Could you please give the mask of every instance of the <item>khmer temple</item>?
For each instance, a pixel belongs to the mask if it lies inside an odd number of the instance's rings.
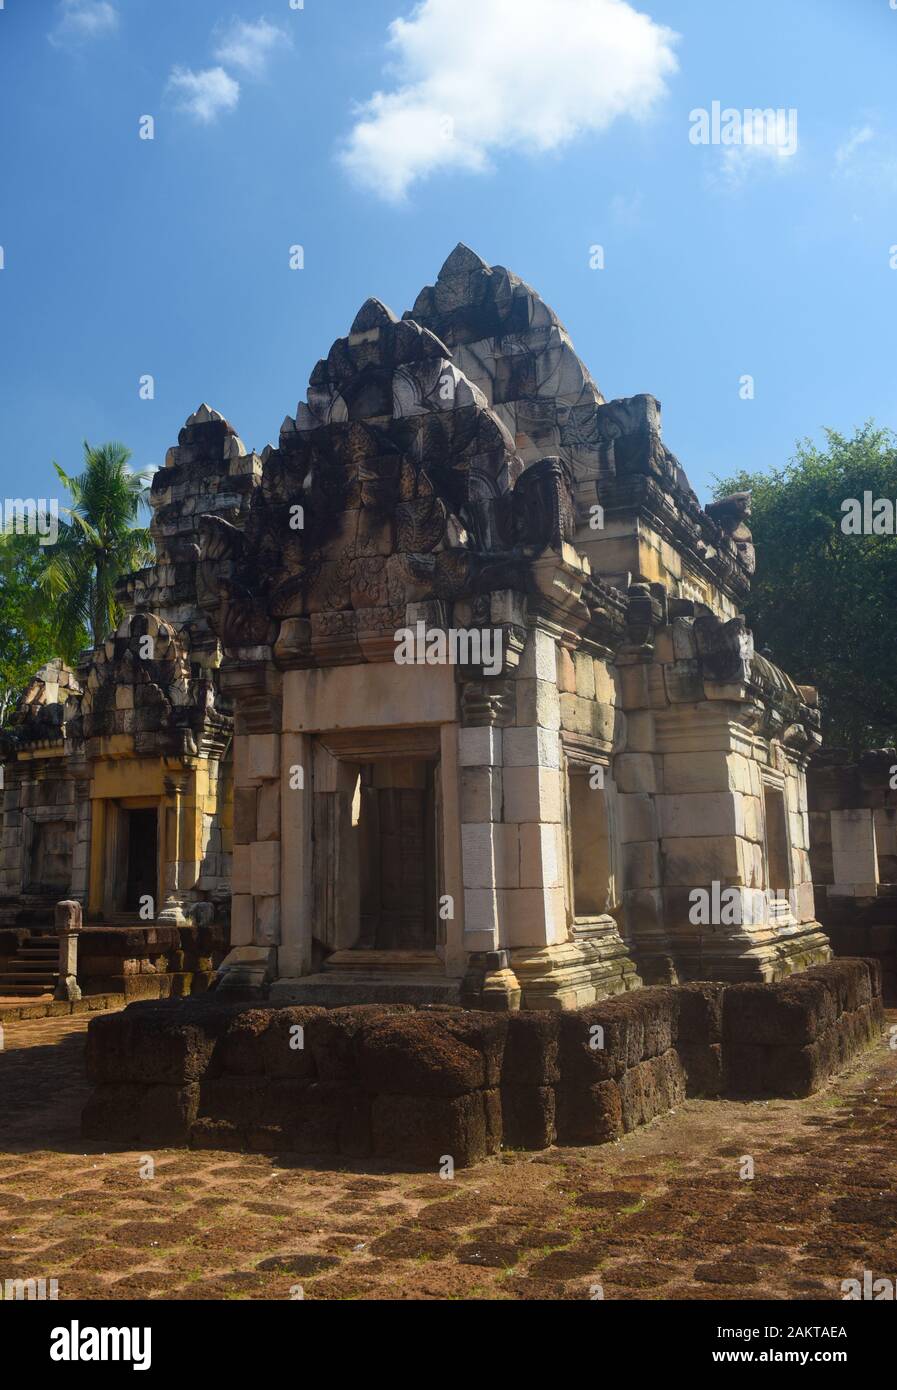
[[[646,986],[701,981],[773,983],[831,957],[816,914],[809,856],[807,766],[821,739],[816,695],[759,654],[742,615],[754,567],[747,494],[701,505],[661,434],[660,403],[648,394],[606,401],[556,315],[521,278],[459,246],[401,319],[372,297],[312,372],[306,399],[282,423],[277,446],[250,452],[224,416],[204,405],[190,417],[151,484],[155,562],[122,582],[122,623],[72,669],[53,661],[34,677],[4,738],[0,937],[39,937],[59,899],[81,904],[85,933],[132,943],[96,975],[141,981],[133,996],[207,989],[286,1004],[439,1003],[479,1008],[567,1011]],[[754,905],[750,912],[696,912],[696,891]]]

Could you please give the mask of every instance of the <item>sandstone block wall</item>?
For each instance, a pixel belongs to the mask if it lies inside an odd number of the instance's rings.
[[[611,1141],[693,1096],[728,1094],[797,1096],[810,1094],[839,1066],[874,1040],[882,1025],[880,973],[874,963],[858,960],[832,963],[775,986],[706,984],[640,990],[578,1011],[496,1014],[442,1007],[384,1006],[253,1008],[207,998],[176,1004],[140,1004],[90,1022],[87,1046],[88,1072],[95,1089],[83,1115],[83,1135],[104,1140],[343,1156],[435,1168],[449,1156],[458,1167],[475,1163],[505,1146],[538,1149],[554,1144],[591,1144]]]
[[[797,1097],[812,1094],[826,1079],[866,1046],[882,1031],[883,1019],[881,968],[876,960],[839,959],[770,987],[742,983],[726,990],[723,1020],[727,1086],[731,1094],[749,1096],[772,1095]]]

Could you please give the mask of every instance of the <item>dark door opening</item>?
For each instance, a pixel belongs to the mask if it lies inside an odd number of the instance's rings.
[[[437,880],[434,779],[435,765],[430,762],[398,759],[361,768],[361,861],[360,946],[381,950],[427,951],[435,949],[437,938]]]
[[[154,918],[157,908],[155,901],[158,889],[158,814],[155,808],[126,811],[127,821],[127,875],[124,907],[126,911],[139,911],[145,904],[145,899],[152,898]]]

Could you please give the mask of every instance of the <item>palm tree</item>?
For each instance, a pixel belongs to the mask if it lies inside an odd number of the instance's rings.
[[[130,452],[122,443],[112,442],[95,448],[84,442],[84,472],[70,477],[57,463],[53,465],[71,500],[71,506],[60,509],[68,520],[60,520],[58,541],[49,549],[41,584],[55,604],[54,623],[62,655],[74,660],[87,635],[94,646],[116,627],[122,613],[114,595],[117,581],[124,575],[143,566],[153,558],[154,550],[149,529],[134,525],[148,497],[149,472],[136,473],[129,470]]]

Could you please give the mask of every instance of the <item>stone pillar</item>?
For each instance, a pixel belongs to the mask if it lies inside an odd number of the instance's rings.
[[[220,968],[220,989],[262,989],[278,975],[278,949],[281,938],[281,734],[282,714],[280,673],[271,664],[271,650],[265,646],[248,649],[245,660],[235,660],[222,668],[222,686],[235,705],[235,732],[233,744],[234,803],[231,949]]]
[[[462,714],[467,726],[460,730],[462,848],[465,891],[465,944],[474,957],[465,995],[472,997],[472,975],[486,970],[484,953],[507,952],[507,966],[487,971],[514,997],[505,968],[520,982],[523,1008],[572,1009],[639,982],[611,915],[576,925],[572,920],[572,896],[567,879],[565,744],[568,736],[580,762],[608,754],[614,716],[598,709],[592,654],[579,653],[583,694],[577,694],[573,659],[562,653],[571,673],[570,698],[564,706],[556,635],[539,625],[529,631],[520,664],[511,679],[473,684],[462,692]]]
[[[59,940],[59,971],[55,999],[73,1001],[81,999],[81,991],[77,981],[78,959],[77,954],[78,936],[82,929],[82,911],[81,904],[73,900],[63,900],[55,905],[55,927]]]
[[[70,889],[72,897],[84,904],[87,904],[89,887],[91,826],[92,803],[90,797],[90,781],[78,779],[75,784],[75,825],[71,882]]]
[[[256,824],[254,837],[249,847],[250,891],[252,898],[252,944],[264,948],[279,946],[281,937],[281,834],[280,733],[250,733],[248,743],[248,777],[256,788]]]
[[[494,829],[501,819],[502,795],[502,732],[499,727],[461,727],[458,736],[460,783],[460,806],[463,886],[464,890],[464,948],[468,953],[489,952],[498,948],[500,928],[499,889],[506,883],[506,867],[503,860],[502,828]]]
[[[618,816],[617,821],[620,846],[622,922],[627,943],[634,953],[640,975],[646,984],[675,983],[677,976],[664,908],[660,831],[658,822],[657,795],[662,789],[662,757],[659,752],[655,712],[660,703],[650,661],[636,652],[617,655],[619,693],[624,733],[623,743],[612,764]]]
[[[281,735],[281,767],[280,790],[281,824],[281,939],[278,957],[278,969],[280,977],[293,978],[309,974],[312,968],[313,903],[312,856],[313,793],[312,740],[305,734],[285,733]]]
[[[163,879],[166,895],[162,911],[157,914],[157,920],[167,925],[185,925],[188,919],[183,909],[181,893],[181,881],[183,850],[184,798],[188,776],[187,771],[168,775],[164,781],[165,799],[163,846]]]
[[[94,796],[91,801],[91,814],[90,819],[91,829],[88,889],[88,912],[91,919],[102,917],[104,909],[104,895],[106,860],[107,803],[105,798]]]
[[[440,730],[440,753],[439,786],[441,805],[436,808],[441,837],[442,882],[439,895],[449,899],[447,915],[440,915],[437,953],[442,957],[447,975],[455,977],[463,976],[467,962],[464,940],[465,917],[464,906],[463,850],[461,833],[462,803],[465,770],[460,767],[460,729],[457,723],[444,723]],[[487,776],[478,780],[487,794],[486,806],[491,810],[496,806],[491,795],[496,778],[500,779],[500,770],[487,769]],[[478,781],[475,767],[469,770],[475,775],[468,778],[468,809],[476,817],[479,813],[469,794]]]

